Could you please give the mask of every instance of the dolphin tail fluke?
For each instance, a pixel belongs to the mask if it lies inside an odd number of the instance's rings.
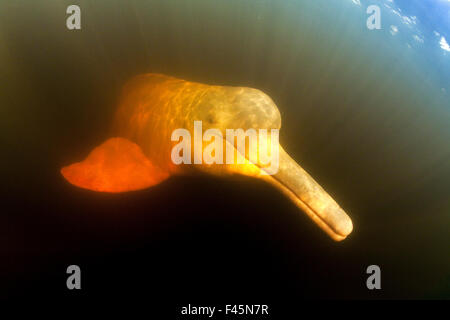
[[[61,169],[61,173],[67,181],[76,186],[94,191],[105,192],[123,192],[144,189],[154,185],[158,184],[167,178],[169,174],[163,171],[153,164],[143,153],[140,147],[136,144],[126,139],[114,137],[109,139],[99,146],[92,150],[85,160],[72,164]]]

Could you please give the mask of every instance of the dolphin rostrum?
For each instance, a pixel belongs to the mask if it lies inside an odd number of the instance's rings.
[[[265,173],[266,169],[257,158],[250,154],[248,149],[244,150],[245,164],[209,164],[189,165],[185,164],[177,165],[171,160],[171,152],[174,145],[172,134],[177,128],[184,128],[194,133],[194,121],[201,121],[204,130],[215,128],[224,131],[230,129],[279,129],[281,125],[281,117],[278,109],[270,97],[254,88],[209,85],[186,81],[160,74],[144,74],[134,78],[125,85],[122,98],[117,111],[113,128],[114,136],[94,149],[85,160],[62,168],[61,172],[67,181],[76,186],[100,192],[123,192],[142,189],[155,185],[172,175],[182,174],[198,170],[217,175],[243,174],[267,181],[283,192],[322,229],[336,241],[343,240],[353,229],[352,221],[333,199],[318,183],[277,144],[279,152],[279,166],[277,172],[272,175]],[[223,139],[220,143],[235,148],[234,141]],[[265,136],[263,140],[271,138]]]

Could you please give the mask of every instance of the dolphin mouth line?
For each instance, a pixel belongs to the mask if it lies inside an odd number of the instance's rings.
[[[251,164],[257,167],[261,170],[269,174],[260,176],[264,180],[278,189],[292,201],[299,208],[308,215],[309,218],[314,222],[326,233],[335,241],[342,241],[347,237],[349,233],[344,234],[340,233],[329,223],[324,219],[306,202],[300,199],[300,197],[296,194],[294,190],[285,184],[282,180],[271,174],[267,172],[264,167],[262,167],[252,161],[243,155]],[[240,153],[238,149],[233,145],[236,153]],[[231,143],[225,139],[224,139],[226,144]]]
[[[281,181],[273,176],[266,175],[268,182],[276,186],[287,196],[303,211],[324,231],[333,239],[336,241],[344,240],[347,236],[339,233],[329,224],[312,208],[305,202],[299,198],[293,190],[287,186]],[[260,169],[264,170],[263,168]]]

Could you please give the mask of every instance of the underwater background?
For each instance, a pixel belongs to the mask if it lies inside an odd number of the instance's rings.
[[[47,295],[69,294],[65,287],[67,265],[79,264],[83,273],[83,290],[91,295],[147,293],[155,299],[202,300],[230,297],[298,298],[450,298],[450,1],[440,0],[300,0],[270,1],[266,0],[54,1],[1,1],[0,6],[0,119],[2,198],[0,221],[1,295],[20,295],[32,292]],[[355,230],[344,242],[334,243],[287,199],[265,183],[245,178],[221,180],[210,177],[174,178],[144,191],[116,195],[90,193],[67,184],[59,174],[60,167],[82,157],[108,137],[109,128],[122,85],[133,75],[156,72],[203,83],[255,87],[267,93],[277,105],[282,116],[281,144],[336,200],[352,218]],[[382,291],[369,291],[366,287],[366,268],[373,263],[382,267]],[[71,31],[66,28],[66,7],[72,4],[80,5],[82,29]],[[381,30],[368,30],[366,8],[373,3],[381,7]]]

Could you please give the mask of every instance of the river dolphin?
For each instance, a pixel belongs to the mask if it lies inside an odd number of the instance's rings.
[[[236,174],[248,175],[269,182],[286,195],[321,228],[336,241],[344,240],[353,228],[352,221],[327,192],[298,164],[279,145],[279,170],[273,175],[265,174],[265,167],[245,154],[246,164],[206,164],[176,165],[171,159],[171,152],[175,142],[170,138],[175,129],[185,128],[192,133],[194,129],[194,121],[202,121],[203,130],[214,128],[222,130],[231,129],[281,129],[281,118],[279,110],[270,97],[261,91],[254,88],[210,85],[187,81],[160,74],[150,73],[134,77],[124,87],[123,94],[116,113],[112,137],[91,151],[85,160],[63,167],[61,172],[65,179],[75,186],[102,192],[123,192],[142,189],[155,185],[171,176],[199,171],[222,176]],[[223,144],[231,144],[234,148],[234,141],[223,140]]]

